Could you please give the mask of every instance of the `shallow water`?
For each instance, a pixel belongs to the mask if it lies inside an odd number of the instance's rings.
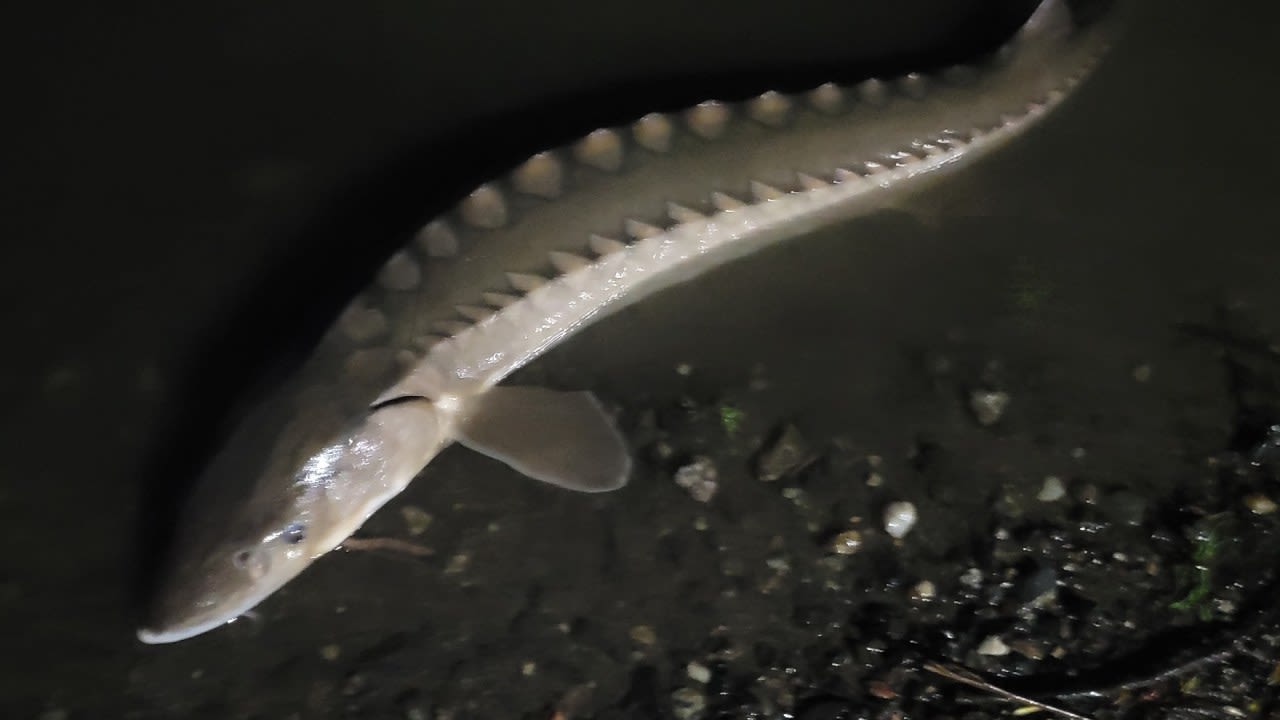
[[[436,554],[333,553],[261,607],[257,618],[176,646],[141,647],[132,636],[148,542],[215,430],[235,408],[225,397],[262,380],[264,360],[296,347],[420,215],[526,152],[603,122],[754,82],[820,82],[826,65],[870,72],[985,47],[1020,20],[1018,6],[982,10],[923,0],[890,11],[815,2],[788,11],[730,3],[693,15],[648,5],[644,17],[564,16],[520,6],[427,12],[388,3],[353,12],[336,5],[230,9],[211,18],[138,7],[130,14],[31,22],[27,42],[59,49],[31,77],[33,118],[16,160],[31,167],[16,195],[18,238],[3,266],[10,367],[0,382],[6,402],[5,556],[0,591],[7,659],[0,687],[4,716],[97,717],[553,717],[665,717],[704,703],[707,717],[850,717],[894,711],[962,714],[971,696],[918,671],[922,659],[963,662],[987,673],[1063,679],[1065,670],[1152,661],[1148,641],[1169,627],[1213,627],[1242,619],[1280,556],[1274,515],[1251,514],[1242,502],[1254,492],[1280,500],[1275,476],[1241,461],[1280,418],[1280,220],[1272,210],[1280,152],[1271,140],[1280,12],[1261,1],[1224,8],[1156,2],[1077,98],[1014,146],[919,199],[920,213],[888,212],[786,242],[610,318],[526,369],[518,379],[594,389],[619,411],[642,462],[630,486],[609,496],[580,497],[528,482],[493,462],[454,448],[366,527],[365,535],[409,538],[402,508],[422,507],[434,520],[415,540]],[[1263,712],[1275,647],[1202,678],[1245,712]],[[799,428],[817,460],[774,483],[756,480],[753,457],[788,422]],[[1223,518],[1212,601],[1179,611],[1204,518]],[[672,471],[697,455],[711,457],[719,471],[717,494],[703,505],[672,481]],[[914,502],[919,525],[897,544],[880,530],[886,503]],[[967,400],[980,389],[1008,393],[1008,412],[991,428],[976,423]],[[1056,605],[1030,610],[1019,594],[1049,575],[1060,582]],[[987,636],[1036,645],[1003,656],[974,653]],[[831,537],[855,528],[863,538],[858,554],[832,554]],[[1192,701],[1169,692],[1131,711],[1140,714]],[[1063,479],[1066,498],[1036,500],[1048,475]],[[936,585],[936,600],[911,599],[922,579]],[[743,413],[737,432],[725,431],[722,407]],[[690,677],[689,662],[710,670],[708,684]]]

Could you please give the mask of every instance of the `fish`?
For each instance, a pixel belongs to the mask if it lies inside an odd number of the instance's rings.
[[[971,65],[845,85],[827,83],[797,95],[771,91],[743,101],[706,101],[680,112],[653,112],[627,125],[598,129],[565,146],[541,152],[461,198],[456,206],[422,226],[345,308],[296,371],[263,394],[200,473],[178,519],[162,575],[136,635],[143,644],[173,643],[200,635],[243,616],[357,531],[372,514],[406,488],[442,450],[455,443],[498,460],[530,478],[578,492],[608,492],[626,485],[633,469],[630,451],[610,414],[592,393],[500,384],[507,376],[593,323],[643,299],[771,244],[887,207],[1011,141],[1061,105],[1095,68],[1112,41],[1110,13],[1086,23],[1067,0],[1043,0],[1010,40],[995,53]]]

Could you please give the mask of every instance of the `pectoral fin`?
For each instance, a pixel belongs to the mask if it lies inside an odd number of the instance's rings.
[[[562,392],[538,388],[498,386],[471,398],[459,416],[456,441],[464,446],[498,460],[532,478],[577,491],[601,492],[621,488],[627,481],[631,467],[630,455],[622,438],[609,417],[592,394],[587,392]]]

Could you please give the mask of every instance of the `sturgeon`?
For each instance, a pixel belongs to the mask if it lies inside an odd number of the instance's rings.
[[[593,394],[499,385],[505,377],[590,324],[651,295],[760,248],[824,225],[886,207],[1025,131],[1063,101],[1096,64],[1108,42],[1110,21],[1083,24],[1064,0],[1044,0],[1003,48],[975,65],[844,86],[828,83],[796,96],[771,91],[744,102],[707,101],[679,113],[649,113],[628,126],[598,129],[574,144],[534,155],[509,173],[477,188],[390,258],[370,285],[345,308],[302,366],[258,403],[203,472],[179,521],[167,568],[138,637],[144,643],[172,643],[204,633],[243,615],[357,530],[368,517],[403,490],[440,451],[455,442],[503,462],[532,478],[577,491],[600,492],[623,487],[632,469],[627,445]]]

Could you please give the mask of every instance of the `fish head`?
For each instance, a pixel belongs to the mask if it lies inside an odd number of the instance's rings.
[[[366,411],[355,422],[341,422],[334,413],[312,412],[296,416],[272,436],[270,430],[281,427],[259,417],[242,425],[199,479],[177,527],[169,561],[138,637],[142,642],[152,644],[175,642],[207,632],[242,616],[352,534],[378,508],[397,494],[443,446],[435,406],[423,399],[409,399]]]

